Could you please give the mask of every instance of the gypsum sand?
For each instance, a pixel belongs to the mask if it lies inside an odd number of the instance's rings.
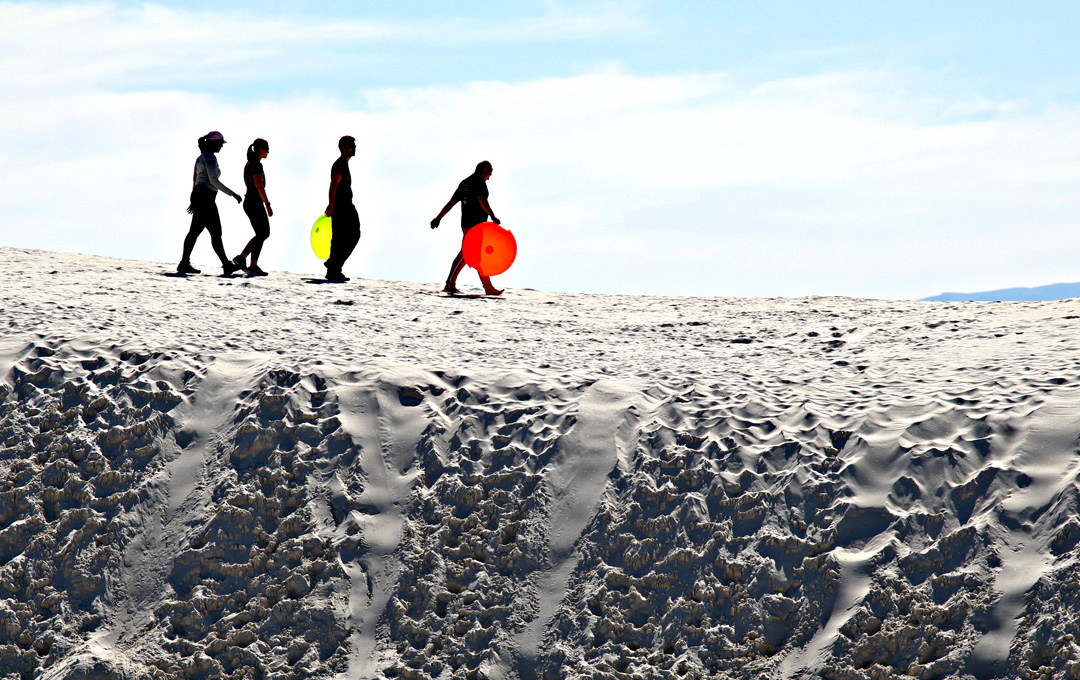
[[[307,286],[300,275],[275,272],[263,279],[165,278],[161,264],[0,247],[0,676],[33,678],[1075,678],[1080,677],[1077,486],[1080,403],[1079,302],[939,303],[832,298],[750,299],[582,295],[510,289],[505,300],[448,299],[429,294],[438,286],[359,279],[343,286]]]

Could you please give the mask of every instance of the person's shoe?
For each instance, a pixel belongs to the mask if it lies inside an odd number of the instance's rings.
[[[442,291],[452,295],[460,294],[460,290],[454,285],[450,283],[446,283]]]
[[[346,282],[350,280],[349,277],[345,276],[341,271],[337,271],[329,272],[329,270],[325,278],[327,281],[338,282]]]
[[[256,265],[254,264],[247,268],[247,275],[250,277],[265,276],[269,275],[264,271]]]
[[[239,255],[232,259],[232,263],[240,268],[245,270],[248,268],[246,261],[245,256]]]
[[[239,265],[235,264],[232,262],[223,263],[223,275],[228,277],[241,269]]]
[[[179,264],[176,271],[182,274],[197,274],[201,273],[201,270],[195,269],[189,262],[185,261]]]
[[[504,292],[502,289],[490,288],[485,288],[485,295],[492,296],[496,296],[500,295]]]

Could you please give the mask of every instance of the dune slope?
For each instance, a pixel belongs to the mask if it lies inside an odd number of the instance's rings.
[[[815,298],[768,300],[594,296],[511,290],[504,300],[442,298],[429,285],[361,280],[338,286],[309,284],[299,274],[273,273],[268,279],[168,278],[168,265],[0,248],[0,676],[31,678],[910,678],[1080,678],[1077,474],[1080,470],[1080,302],[944,303]]]

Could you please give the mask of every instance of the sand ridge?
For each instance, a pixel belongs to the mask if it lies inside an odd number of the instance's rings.
[[[0,248],[0,397],[0,670],[18,677],[298,678],[303,677],[739,678],[1080,677],[1076,632],[1080,374],[1075,328],[1080,303],[937,303],[818,298],[763,300],[602,296],[509,290],[505,301],[431,296],[437,285],[361,280],[340,286],[314,286],[287,272],[260,279],[166,278],[163,264]]]

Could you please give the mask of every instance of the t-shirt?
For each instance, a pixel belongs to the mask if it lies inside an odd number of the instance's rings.
[[[486,182],[480,175],[474,174],[461,181],[453,196],[452,200],[457,200],[461,202],[461,223],[463,230],[488,220],[488,213],[480,204],[478,198],[482,197],[486,200],[489,194]]]
[[[246,199],[261,202],[261,198],[253,178],[257,175],[263,175],[263,186],[266,187],[266,181],[262,164],[260,160],[248,161],[244,169],[244,178],[246,189]]]
[[[332,175],[337,174],[341,176],[341,179],[337,186],[335,197],[335,212],[338,206],[351,205],[352,203],[353,193],[351,187],[351,175],[348,162],[344,157],[339,157],[333,164],[331,172]]]

